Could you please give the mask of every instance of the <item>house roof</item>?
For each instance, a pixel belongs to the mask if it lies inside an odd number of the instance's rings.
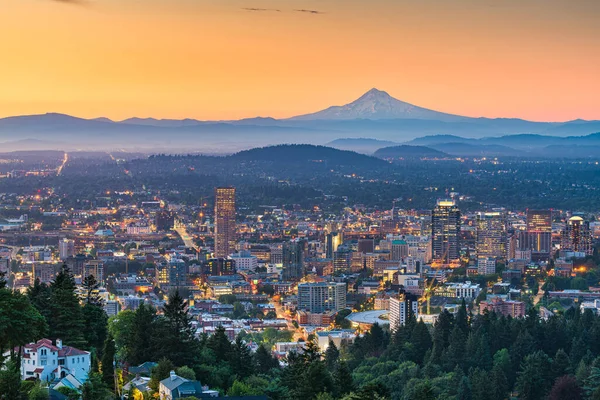
[[[85,351],[69,346],[64,345],[60,348],[54,345],[51,339],[43,338],[34,343],[27,344],[23,347],[23,351],[22,358],[30,358],[29,353],[33,352],[37,352],[41,347],[47,348],[51,351],[58,352],[58,356],[61,357],[76,356],[90,354],[89,352]],[[15,351],[18,352],[18,347],[15,347]],[[25,352],[26,349],[29,352]]]
[[[160,384],[164,386],[168,389],[172,391],[177,388],[181,385],[186,382],[188,382],[188,380],[177,375],[173,375],[166,378],[161,381],[160,380]]]

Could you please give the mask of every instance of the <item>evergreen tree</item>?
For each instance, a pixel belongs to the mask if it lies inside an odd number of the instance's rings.
[[[215,329],[215,331],[208,339],[206,343],[206,347],[211,350],[212,350],[218,361],[229,361],[229,358],[233,350],[232,345],[226,333],[225,329],[221,325]]]
[[[30,286],[27,290],[27,296],[32,304],[40,313],[45,319],[48,324],[52,321],[50,320],[52,312],[51,307],[51,291],[50,287],[46,284],[40,282],[39,278],[36,278],[33,286]]]
[[[354,390],[354,383],[349,369],[348,368],[347,363],[343,361],[339,361],[336,368],[333,376],[335,389],[334,392],[338,395],[336,396],[341,396],[351,392]]]
[[[410,336],[410,342],[413,345],[410,359],[416,363],[420,365],[424,362],[425,356],[431,348],[433,343],[431,336],[427,327],[421,318],[417,323],[415,323]]]
[[[102,367],[102,379],[109,389],[111,389],[114,393],[115,389],[115,374],[114,365],[116,349],[114,340],[111,334],[108,334],[104,344],[101,363]]]
[[[554,380],[565,375],[568,375],[571,371],[571,363],[569,357],[565,351],[561,348],[557,351],[552,363],[551,371],[552,373],[552,379]]]
[[[257,372],[262,374],[266,374],[273,368],[278,367],[278,361],[275,359],[273,357],[263,344],[260,344],[254,355],[254,364]]]
[[[456,399],[459,400],[472,400],[471,388],[469,378],[465,376],[463,376],[459,384]]]
[[[92,304],[100,307],[104,306],[102,297],[99,295],[98,290],[100,286],[96,279],[94,275],[90,275],[83,278],[82,286],[84,290],[85,302],[87,304]]]
[[[444,353],[442,359],[444,367],[447,371],[453,370],[456,365],[464,367],[465,363],[466,347],[466,340],[464,332],[455,325],[449,338],[449,345]]]
[[[336,367],[340,356],[339,350],[338,349],[334,342],[330,340],[329,343],[328,347],[325,353],[325,361],[328,369],[331,371],[335,370]]]
[[[158,357],[151,351],[152,347],[153,337],[155,337],[154,331],[156,315],[155,309],[151,306],[142,303],[135,312],[131,326],[130,331],[126,333],[126,350],[125,355],[128,362],[133,365],[138,365],[148,361],[156,360]]]
[[[100,375],[96,373],[90,373],[87,380],[81,387],[81,400],[112,400],[113,396],[109,389],[107,388]]]
[[[433,345],[430,359],[429,361],[436,364],[440,362],[445,349],[448,347],[450,334],[452,327],[453,319],[450,313],[445,309],[439,316],[435,324],[433,334]]]
[[[491,383],[489,397],[490,400],[502,400],[506,399],[509,388],[508,381],[503,371],[500,366],[496,366],[492,368],[490,379]]]
[[[476,368],[471,371],[469,380],[471,384],[471,392],[472,400],[485,400],[489,399],[490,395],[491,387],[491,382],[486,371]]]
[[[198,343],[195,337],[195,331],[191,323],[192,319],[187,310],[187,304],[180,295],[178,289],[170,295],[167,303],[163,308],[164,316],[159,318],[154,321],[154,328],[155,342],[153,347],[155,351],[155,355],[161,355],[170,359],[176,365],[193,365],[195,362],[194,356],[198,349]]]
[[[37,340],[44,334],[47,329],[46,321],[34,306],[29,301],[28,297],[18,292],[13,292],[6,288],[0,289],[0,366],[2,363],[2,355],[8,351],[11,359],[20,365],[20,354],[19,349],[27,343]]]
[[[252,375],[253,370],[252,365],[252,355],[250,350],[238,334],[235,342],[232,347],[232,353],[230,357],[231,361],[231,367],[234,374],[243,379]]]
[[[97,353],[101,354],[104,343],[107,337],[108,327],[108,316],[103,308],[93,303],[87,303],[83,306],[82,311],[83,317],[85,322],[83,332],[86,341],[88,345],[86,348],[90,349],[94,349]]]
[[[543,398],[549,390],[552,383],[549,374],[551,362],[547,355],[543,351],[538,351],[525,357],[518,374],[517,383],[517,389],[522,400],[538,400]]]
[[[50,335],[52,339],[61,338],[65,344],[78,348],[88,348],[84,335],[85,323],[81,307],[75,291],[76,288],[74,279],[68,268],[64,266],[50,286],[51,290],[51,314]]]
[[[175,370],[175,366],[170,360],[166,358],[162,358],[152,370],[151,373],[151,379],[148,385],[154,392],[158,392],[160,383],[160,381],[169,377],[170,376],[170,372]]]

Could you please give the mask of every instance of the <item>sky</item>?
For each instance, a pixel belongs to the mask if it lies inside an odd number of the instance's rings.
[[[116,120],[135,116],[161,118],[234,119],[257,116],[288,117],[347,103],[374,87],[410,103],[440,111],[475,117],[514,117],[543,121],[562,121],[576,119],[600,119],[600,0],[0,0],[0,116],[61,112],[86,118],[105,116]]]

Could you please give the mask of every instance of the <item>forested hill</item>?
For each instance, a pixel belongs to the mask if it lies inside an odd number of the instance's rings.
[[[324,146],[308,145],[281,145],[258,148],[239,152],[229,157],[231,160],[248,161],[268,161],[278,163],[293,163],[295,164],[309,162],[326,162],[329,166],[337,165],[341,165],[361,167],[373,166],[374,167],[386,165],[386,162],[375,157],[359,154],[352,151],[340,150]]]
[[[429,147],[423,146],[400,145],[398,146],[394,146],[382,148],[373,153],[375,157],[386,158],[439,158],[450,157],[449,155],[441,151],[436,150]]]

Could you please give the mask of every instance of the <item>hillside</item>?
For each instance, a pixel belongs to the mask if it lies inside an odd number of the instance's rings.
[[[242,151],[229,157],[237,161],[263,161],[286,164],[292,163],[296,164],[301,163],[315,162],[319,163],[324,162],[331,166],[335,165],[356,166],[379,166],[387,164],[386,162],[377,158],[350,151],[334,149],[330,147],[301,144],[302,145],[281,145],[258,148]]]
[[[406,159],[429,158],[442,158],[449,157],[449,155],[441,151],[439,151],[429,147],[421,146],[400,145],[398,146],[394,146],[382,148],[373,153],[375,157],[384,158],[386,159],[391,158],[396,159],[401,158]]]

